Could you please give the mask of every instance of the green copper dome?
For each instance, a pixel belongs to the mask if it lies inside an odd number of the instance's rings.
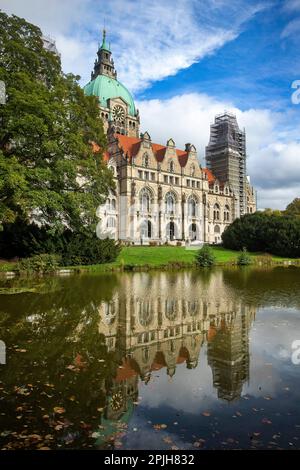
[[[132,96],[125,86],[124,86],[117,80],[111,77],[104,75],[98,75],[95,79],[91,81],[86,85],[84,87],[84,93],[88,96],[96,96],[99,98],[100,106],[108,107],[107,101],[112,98],[116,98],[121,97],[129,106],[128,112],[132,117],[136,116],[136,111],[134,101]]]

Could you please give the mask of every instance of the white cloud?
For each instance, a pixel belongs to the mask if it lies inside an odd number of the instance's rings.
[[[259,11],[268,5],[257,3],[251,5],[245,0],[232,0],[228,2],[221,0],[208,0],[201,2],[197,0],[155,0],[140,0],[136,2],[129,0],[68,0],[57,0],[28,0],[24,2],[17,0],[0,0],[0,7],[6,11],[22,16],[38,25],[47,33],[56,38],[62,57],[62,63],[65,71],[82,75],[84,82],[88,81],[96,53],[97,40],[101,40],[100,33],[105,19],[112,42],[112,47],[120,78],[133,91],[145,88],[152,82],[173,75],[221,47],[227,42],[237,37],[244,22],[250,19]]]
[[[284,39],[286,39],[294,36],[297,35],[297,39],[300,29],[300,18],[296,18],[291,21],[286,25],[281,34],[281,38]]]
[[[287,141],[281,138],[280,127],[282,123],[287,121],[287,115],[273,112],[266,109],[251,109],[244,111],[239,110],[231,102],[223,102],[203,94],[192,93],[178,96],[165,100],[156,100],[142,101],[138,103],[141,115],[142,128],[149,131],[153,141],[164,143],[172,136],[178,148],[184,148],[185,142],[191,142],[196,146],[201,162],[204,166],[205,147],[208,143],[209,137],[209,126],[214,120],[215,115],[221,113],[225,110],[236,114],[240,127],[245,127],[247,138],[247,150],[248,156],[247,169],[253,183],[258,190],[259,207],[284,208],[295,197],[299,197],[300,185],[300,142],[294,141]],[[298,126],[298,136],[300,127]]]
[[[292,12],[300,10],[300,0],[286,0],[286,2],[284,4],[284,10],[286,10],[290,12]]]

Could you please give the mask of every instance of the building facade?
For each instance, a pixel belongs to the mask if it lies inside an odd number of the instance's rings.
[[[246,184],[247,184],[246,169],[246,138],[245,131],[240,129],[235,116],[227,112],[215,117],[215,121],[210,128],[210,140],[206,150],[206,161],[208,167],[221,182],[228,182],[231,186],[234,192],[236,198],[235,213],[235,217],[239,217],[247,213]]]
[[[117,74],[104,31],[102,44],[99,48],[90,81],[84,88],[85,94],[98,97],[101,117],[108,136],[108,147],[104,157],[114,176],[115,190],[111,192],[105,204],[99,207],[97,213],[100,220],[96,231],[100,238],[109,237],[130,244],[161,244],[165,243],[178,244],[220,243],[223,231],[237,217],[247,212],[255,212],[255,199],[250,197],[252,189],[240,167],[243,160],[245,172],[245,135],[235,127],[235,137],[238,141],[237,154],[238,168],[231,172],[232,163],[216,167],[213,148],[218,142],[218,138],[212,137],[207,151],[208,168],[203,168],[200,164],[195,146],[188,142],[183,150],[176,147],[175,141],[171,138],[163,145],[153,142],[148,132],[140,133],[140,119],[131,94],[117,79]],[[247,199],[252,208],[247,209]],[[215,136],[219,130],[213,127]],[[227,113],[222,122],[227,122]],[[227,135],[234,132],[227,129]],[[237,175],[238,182],[232,177]],[[246,193],[248,187],[248,200]],[[218,122],[222,119],[219,115]]]

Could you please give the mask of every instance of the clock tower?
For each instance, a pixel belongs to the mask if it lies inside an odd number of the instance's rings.
[[[99,100],[100,116],[103,121],[104,129],[107,131],[112,130],[116,133],[134,137],[139,137],[139,128],[140,122],[139,113],[135,106],[133,98],[131,94],[124,85],[117,80],[117,73],[115,69],[111,51],[106,39],[106,31],[103,29],[103,34],[102,43],[98,50],[91,77],[91,81],[84,87],[85,94],[89,96],[97,96]]]

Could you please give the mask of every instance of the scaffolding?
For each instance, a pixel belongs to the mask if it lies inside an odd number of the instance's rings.
[[[236,216],[238,217],[246,213],[246,139],[245,130],[241,130],[238,125],[237,120],[235,115],[228,112],[216,116],[215,121],[210,127],[210,138],[208,146],[206,148],[206,160],[208,168],[212,171],[215,176],[220,182],[224,183],[228,181],[234,192],[238,202]]]

